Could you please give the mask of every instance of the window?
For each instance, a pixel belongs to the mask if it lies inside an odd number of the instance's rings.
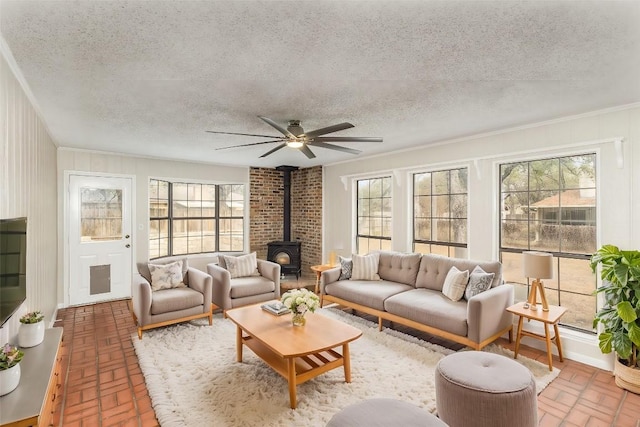
[[[522,251],[534,250],[548,252],[554,255],[556,277],[544,280],[545,292],[550,304],[565,306],[568,310],[561,320],[562,324],[582,330],[593,332],[592,320],[596,310],[596,298],[593,292],[596,287],[596,279],[589,267],[590,256],[596,249],[596,187],[595,153],[504,164],[500,164],[501,196],[500,252],[504,279],[516,285],[516,299],[525,300],[528,293],[528,283],[522,272]]]
[[[149,259],[163,256],[211,252],[244,251],[244,184],[228,184],[222,185],[176,182],[151,179],[149,185],[149,210],[150,220],[149,243]]]
[[[423,253],[434,253],[452,257],[467,258],[467,167],[449,170],[413,174],[413,251]]]
[[[357,253],[364,254],[374,250],[391,250],[391,221],[392,217],[391,196],[391,186],[392,181],[391,177],[382,177],[357,181]]]

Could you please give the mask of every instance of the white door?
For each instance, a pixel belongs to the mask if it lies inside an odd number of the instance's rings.
[[[132,212],[131,206],[132,198],[132,178],[73,175],[69,175],[69,223],[68,227],[69,263],[69,304],[74,305],[131,297],[132,260],[132,240],[131,236]]]

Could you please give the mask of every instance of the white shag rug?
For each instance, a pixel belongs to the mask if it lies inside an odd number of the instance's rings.
[[[236,363],[236,325],[217,314],[211,327],[205,319],[144,332],[142,341],[133,333],[132,339],[157,418],[163,427],[186,426],[324,426],[332,416],[342,408],[365,399],[377,397],[395,398],[412,403],[430,412],[435,412],[435,389],[434,380],[435,366],[440,359],[453,351],[390,329],[379,332],[376,324],[336,309],[325,308],[316,312],[355,326],[363,331],[363,336],[350,344],[351,356],[352,384],[345,383],[342,367],[323,374],[297,387],[298,409],[290,409],[287,381],[275,372],[245,346],[242,363]],[[550,373],[547,365],[519,355],[517,361],[531,370],[536,379],[538,394],[561,372],[556,368]],[[514,357],[511,351],[494,344],[482,350]]]

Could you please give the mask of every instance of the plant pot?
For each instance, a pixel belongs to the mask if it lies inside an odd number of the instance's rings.
[[[20,379],[21,373],[20,364],[18,363],[12,367],[4,370],[0,370],[0,396],[6,395],[12,391],[18,386]]]
[[[43,342],[44,338],[45,330],[44,320],[39,322],[30,324],[22,323],[20,325],[18,333],[18,338],[19,346],[24,348],[33,347],[38,345]]]
[[[616,355],[614,368],[615,382],[619,387],[637,394],[640,394],[640,368],[632,368],[625,365],[621,363]]]

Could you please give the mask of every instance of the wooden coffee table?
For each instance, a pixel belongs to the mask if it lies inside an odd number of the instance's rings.
[[[349,343],[363,335],[360,330],[344,323],[316,313],[307,313],[305,326],[292,326],[291,314],[276,316],[262,310],[258,304],[227,310],[226,314],[228,318],[237,325],[237,361],[242,362],[243,344],[249,348],[273,369],[288,381],[290,402],[291,409],[295,409],[297,404],[296,386],[330,370],[343,366],[346,383],[351,383]],[[336,351],[340,346],[342,351]]]

